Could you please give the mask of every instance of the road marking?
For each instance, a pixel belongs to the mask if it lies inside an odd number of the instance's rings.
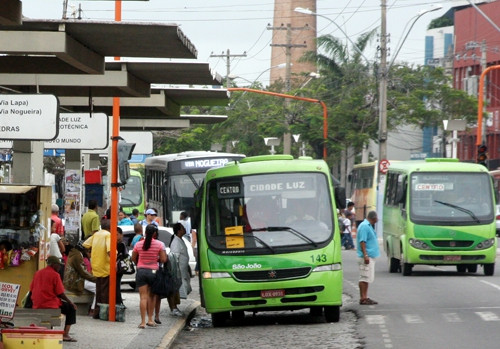
[[[380,325],[385,324],[385,316],[383,315],[366,315],[366,319],[368,324],[373,325]]]
[[[463,321],[459,316],[457,313],[443,313],[442,315],[447,322],[451,322],[455,323],[459,322],[463,322]]]
[[[391,341],[390,335],[387,330],[385,320],[386,316],[382,315],[366,315],[365,317],[368,324],[371,325],[378,325],[379,329],[380,333],[381,332],[385,348],[389,349],[393,348],[392,339]]]
[[[491,312],[474,312],[484,321],[500,321],[500,319],[495,313]]]
[[[422,323],[424,322],[420,316],[416,314],[404,314],[402,315],[406,323],[413,324]]]
[[[497,289],[498,290],[500,290],[500,286],[490,282],[483,280],[481,280],[479,281],[487,285]]]

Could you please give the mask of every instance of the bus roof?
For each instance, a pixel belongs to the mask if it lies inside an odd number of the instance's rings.
[[[222,167],[208,170],[207,173],[212,178],[219,175],[223,177],[228,176],[259,173],[295,172],[324,172],[325,174],[329,174],[328,164],[323,159],[316,160],[309,157],[302,157],[295,159],[290,155],[264,155],[260,156],[248,157],[241,161],[229,163]]]
[[[481,172],[488,173],[488,169],[482,165],[474,163],[462,162],[455,160],[449,161],[452,159],[441,159],[433,158],[432,161],[420,160],[416,160],[396,162],[389,167],[389,172],[394,171],[411,173],[409,172],[431,172],[435,171],[454,172]]]
[[[187,151],[185,152],[177,153],[161,155],[150,157],[145,160],[145,167],[151,168],[155,168],[166,169],[169,162],[178,161],[189,159],[214,158],[222,158],[226,157],[234,159],[240,159],[245,157],[245,155],[232,153],[228,153],[205,151]]]

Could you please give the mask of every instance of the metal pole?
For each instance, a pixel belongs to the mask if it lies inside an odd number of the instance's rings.
[[[379,160],[387,159],[387,86],[387,39],[386,12],[386,0],[381,0],[381,24],[380,53],[381,57],[379,75],[380,82],[379,83]]]

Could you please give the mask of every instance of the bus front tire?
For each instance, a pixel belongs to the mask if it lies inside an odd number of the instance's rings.
[[[229,317],[229,312],[222,312],[218,313],[212,313],[211,315],[212,323],[213,327],[222,327],[224,326],[226,321]]]
[[[495,264],[493,263],[489,263],[491,264],[484,264],[483,266],[484,270],[484,274],[487,276],[492,276],[494,274]]]
[[[396,273],[400,271],[400,262],[397,258],[391,257],[389,260],[389,272],[392,273]]]
[[[410,276],[412,274],[412,270],[413,266],[412,264],[406,263],[403,262],[401,268],[403,276]]]
[[[324,309],[324,313],[326,322],[339,322],[340,318],[340,306],[325,306]]]
[[[478,268],[478,265],[476,264],[471,264],[467,265],[467,272],[472,273],[476,273]]]

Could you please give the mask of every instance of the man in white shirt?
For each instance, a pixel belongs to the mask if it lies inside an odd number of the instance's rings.
[[[346,218],[344,219],[343,223],[345,228],[344,229],[342,239],[342,244],[345,248],[347,250],[353,249],[354,245],[351,233],[351,225],[352,227],[351,221],[352,215],[353,215],[351,211],[345,210],[344,213]]]
[[[187,212],[184,211],[180,213],[180,218],[178,222],[182,224],[184,227],[186,232],[185,236],[191,243],[191,223],[190,218],[187,213]]]

